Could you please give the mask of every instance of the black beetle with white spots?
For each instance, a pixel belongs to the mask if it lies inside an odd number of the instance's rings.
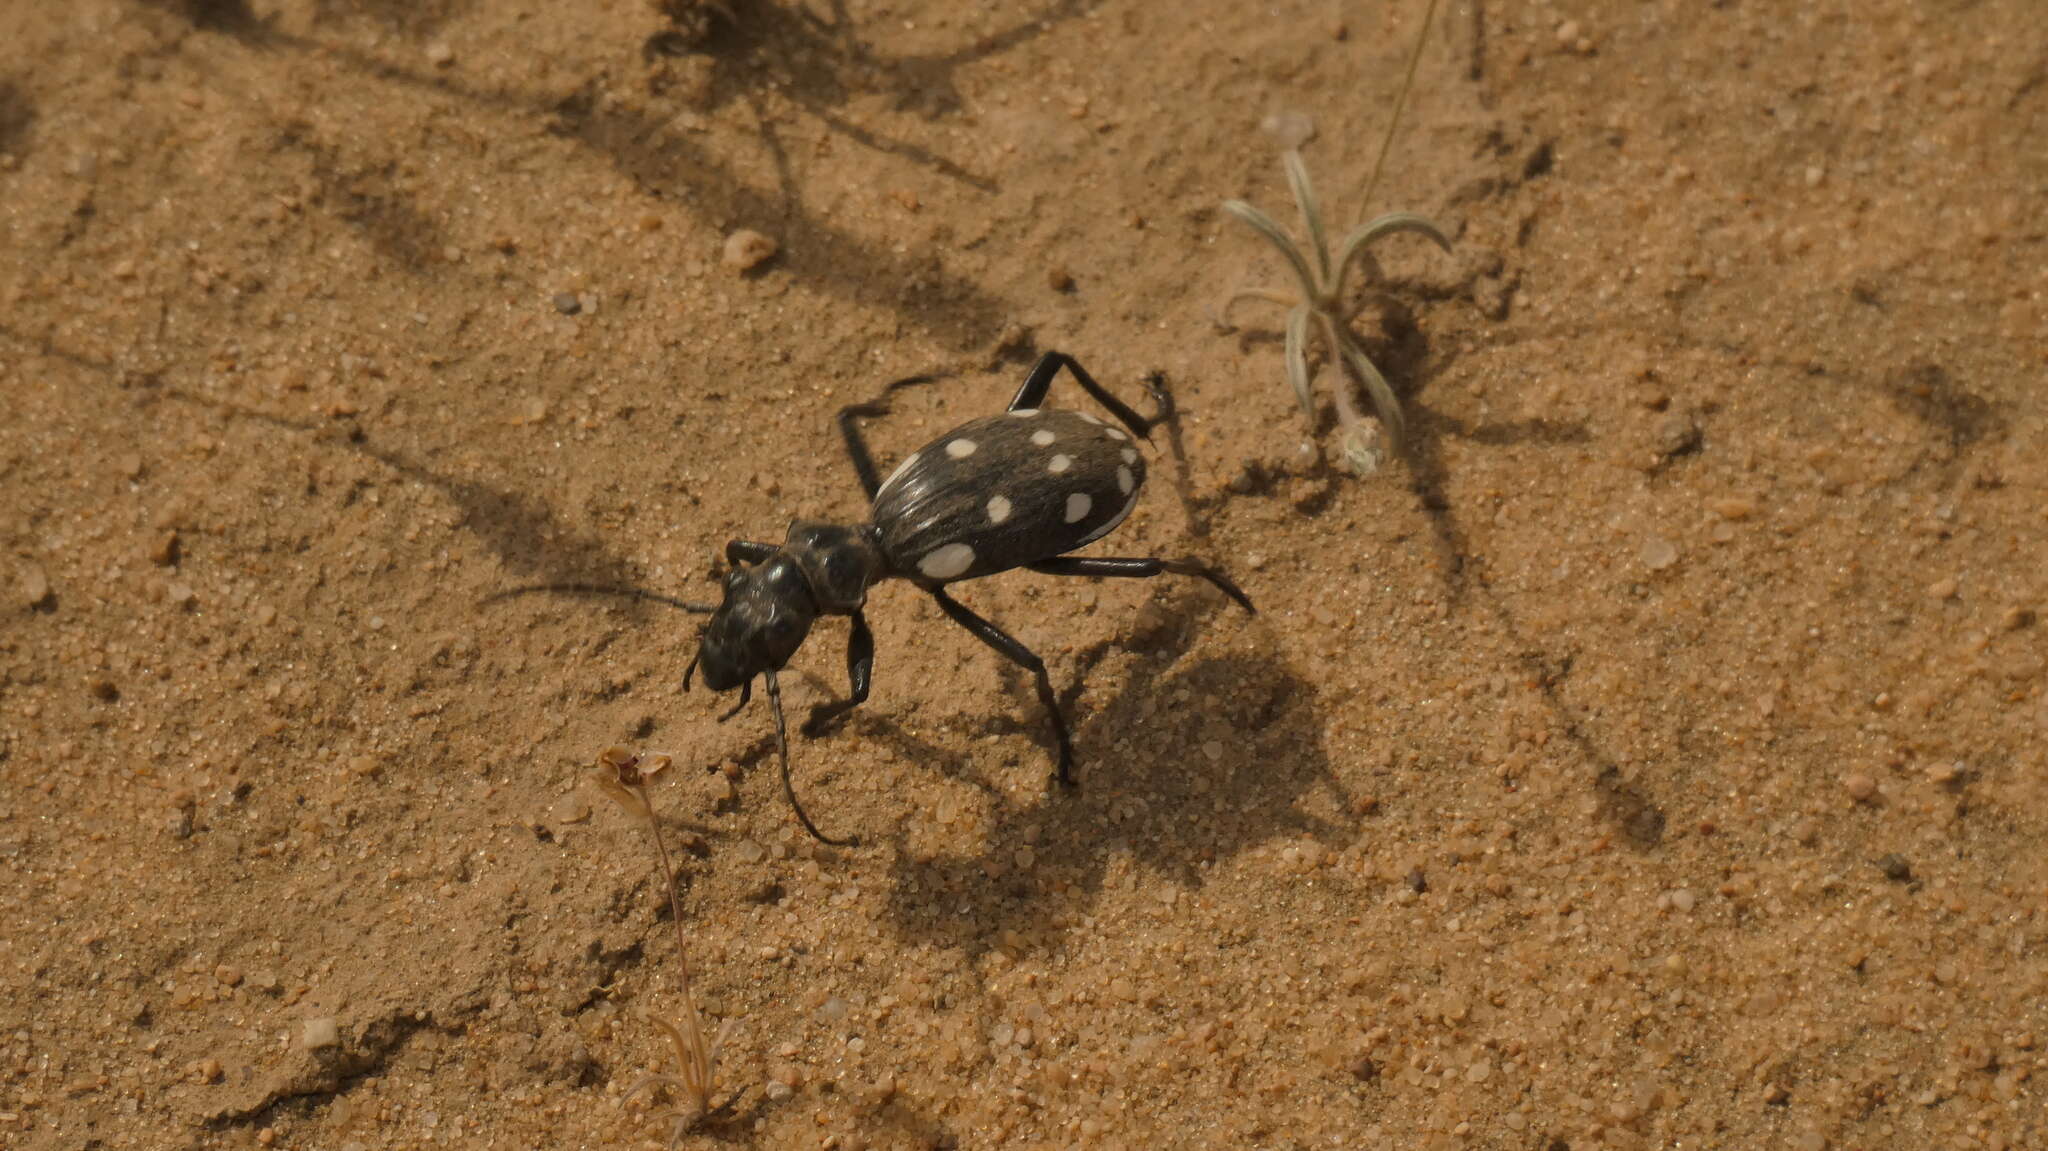
[[[1249,611],[1255,610],[1246,595],[1221,572],[1196,559],[1077,557],[1067,554],[1105,536],[1128,516],[1142,488],[1146,466],[1134,442],[1171,414],[1170,400],[1155,384],[1159,415],[1148,420],[1105,390],[1072,357],[1050,352],[1040,359],[1004,413],[963,424],[910,455],[885,479],[880,479],[857,421],[887,413],[884,401],[847,407],[837,415],[847,452],[872,505],[869,523],[847,526],[797,520],[781,545],[735,540],[725,547],[732,569],[683,683],[701,666],[705,684],[715,691],[742,690],[734,715],[751,697],[753,679],[763,678],[774,716],[784,788],[797,817],[812,836],[831,844],[802,810],[790,782],[787,741],[777,677],[820,615],[844,615],[852,619],[847,658],[851,696],[815,709],[805,729],[810,732],[868,699],[875,657],[874,640],[862,612],[870,586],[898,577],[924,588],[947,616],[1033,676],[1057,743],[1059,781],[1072,785],[1073,751],[1043,660],[1010,635],[952,598],[949,584],[1019,568],[1060,576],[1143,578],[1172,573],[1204,578]],[[1039,406],[1062,367],[1117,421],[1110,423],[1088,413]],[[892,383],[889,390],[929,381],[927,376]]]

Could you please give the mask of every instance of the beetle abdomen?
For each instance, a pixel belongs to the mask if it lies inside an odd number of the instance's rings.
[[[1025,409],[972,421],[935,440],[904,460],[879,488],[871,512],[885,553],[896,573],[920,582],[943,583],[979,577],[1065,554],[1101,537],[1119,524],[1135,504],[1146,471],[1129,433],[1086,413],[1049,409]]]

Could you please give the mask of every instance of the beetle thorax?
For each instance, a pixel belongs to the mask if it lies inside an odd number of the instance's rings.
[[[789,530],[782,550],[800,566],[822,614],[849,615],[864,606],[867,589],[886,574],[887,567],[872,525],[849,526],[796,520]]]

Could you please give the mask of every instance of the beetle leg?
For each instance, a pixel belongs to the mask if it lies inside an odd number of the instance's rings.
[[[737,567],[740,563],[759,564],[771,558],[780,550],[777,545],[743,540],[730,540],[726,546],[725,551],[727,562]]]
[[[1058,352],[1047,352],[1041,357],[1011,402],[1007,410],[1013,411],[1040,407],[1059,368],[1065,367],[1084,390],[1136,435],[1149,441],[1151,429],[1165,414],[1149,421],[1104,388],[1071,356]],[[1162,394],[1154,384],[1155,397]]]
[[[1026,565],[1032,570],[1051,575],[1138,578],[1148,578],[1168,573],[1194,576],[1207,580],[1251,613],[1256,614],[1256,609],[1245,593],[1222,572],[1195,558],[1168,559],[1105,557],[1059,557]]]
[[[729,720],[747,706],[751,698],[752,680],[750,679],[742,684],[741,693],[738,701],[732,708],[717,717],[717,722],[723,723]],[[695,666],[694,659],[691,667]]]
[[[879,489],[879,475],[857,421],[862,418],[880,417],[890,411],[885,399],[867,403],[847,406],[839,411],[836,418],[848,456],[856,472],[864,494],[872,501]],[[884,395],[902,388],[931,382],[941,377],[935,373],[903,378],[892,382],[884,390]]]
[[[1073,786],[1075,782],[1072,771],[1073,753],[1067,728],[1042,659],[1014,638],[989,621],[960,604],[939,588],[931,588],[930,592],[944,613],[994,650],[1034,675],[1039,698],[1049,717],[1058,747],[1057,779],[1064,785]]]
[[[804,734],[814,737],[821,733],[830,722],[866,701],[869,695],[874,661],[874,643],[872,634],[862,612],[857,611],[852,614],[851,631],[847,652],[847,667],[851,690],[849,698],[814,707],[803,728]]]

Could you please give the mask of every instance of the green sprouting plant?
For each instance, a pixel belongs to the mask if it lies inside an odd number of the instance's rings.
[[[1286,376],[1312,430],[1315,417],[1309,349],[1311,324],[1321,333],[1331,358],[1350,370],[1364,388],[1392,449],[1400,451],[1405,443],[1405,421],[1398,398],[1351,329],[1356,309],[1347,301],[1347,278],[1354,263],[1369,262],[1368,250],[1376,240],[1408,231],[1426,236],[1449,253],[1450,243],[1434,223],[1416,213],[1395,211],[1364,222],[1343,238],[1333,261],[1319,206],[1301,154],[1291,148],[1283,158],[1307,242],[1297,242],[1270,216],[1243,200],[1226,200],[1222,208],[1257,231],[1285,257],[1297,281],[1299,296],[1268,287],[1241,287],[1226,299],[1218,319],[1228,328],[1231,309],[1241,300],[1253,299],[1289,308],[1283,333]],[[1352,387],[1340,386],[1332,390],[1343,435],[1345,458],[1360,476],[1376,471],[1383,457],[1374,434],[1358,410]],[[1420,52],[1436,3],[1432,0],[1362,203],[1369,201],[1392,140],[1402,101],[1413,81]]]
[[[679,947],[679,981],[684,1006],[680,1026],[658,1016],[650,1018],[669,1038],[677,1066],[676,1072],[646,1074],[627,1089],[619,1102],[622,1106],[643,1092],[667,1086],[687,1104],[665,1113],[670,1122],[670,1146],[675,1147],[694,1125],[712,1110],[711,1097],[716,1085],[716,1059],[734,1024],[727,1019],[709,1039],[693,993],[687,956],[687,940],[676,877],[647,788],[647,781],[670,765],[669,756],[642,756],[616,746],[601,753],[591,775],[592,784],[628,814],[645,818],[652,832],[666,886]]]

